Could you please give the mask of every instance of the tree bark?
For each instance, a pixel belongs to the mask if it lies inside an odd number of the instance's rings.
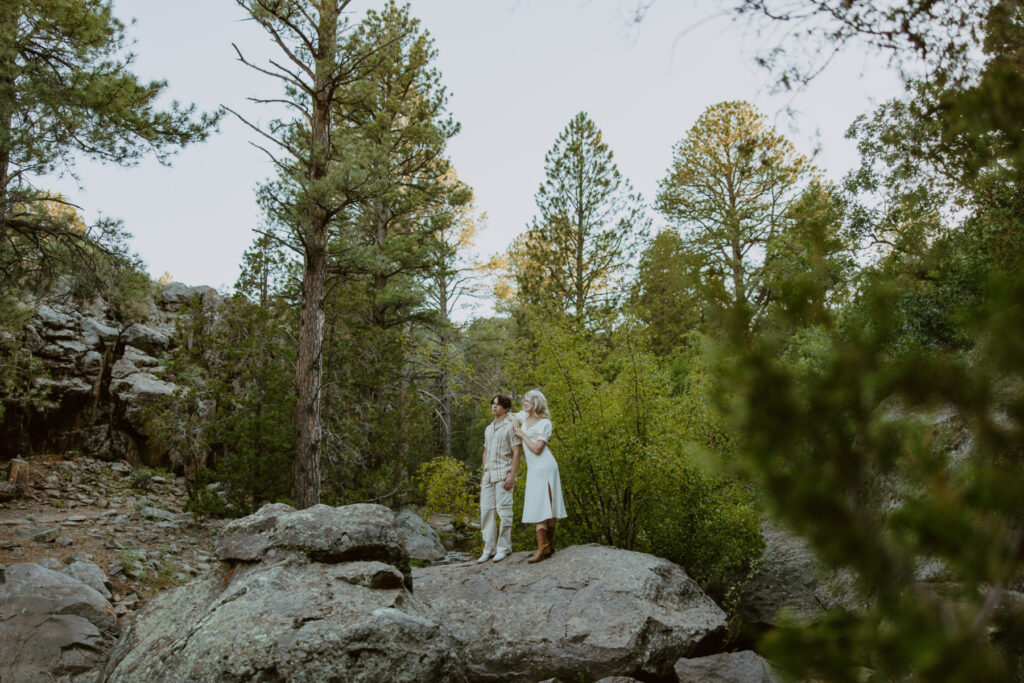
[[[321,494],[320,463],[322,437],[320,394],[322,382],[322,354],[325,312],[328,231],[331,217],[321,201],[313,201],[309,206],[304,239],[305,247],[302,295],[296,364],[296,381],[297,399],[294,414],[294,457],[292,463],[292,499],[301,510],[319,503]],[[345,3],[328,2],[320,6],[312,102],[311,143],[308,181],[311,188],[322,182],[327,173],[330,144],[331,105],[333,94],[333,72],[337,63],[336,41],[340,12]]]
[[[15,83],[14,78],[16,55],[15,37],[17,26],[17,15],[12,2],[9,6],[0,5],[0,226],[2,226],[7,209],[6,205],[9,181],[14,94]]]
[[[8,467],[8,482],[18,487],[24,487],[29,485],[29,465],[27,461],[17,458],[10,461]]]

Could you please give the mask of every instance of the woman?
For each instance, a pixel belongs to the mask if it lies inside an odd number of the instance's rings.
[[[554,532],[557,519],[565,519],[566,514],[562,496],[558,466],[547,444],[552,433],[552,424],[549,418],[546,397],[538,390],[531,390],[524,395],[523,405],[525,416],[520,424],[513,426],[514,434],[521,439],[527,466],[527,475],[522,522],[536,524],[537,552],[527,560],[534,564],[554,553]]]

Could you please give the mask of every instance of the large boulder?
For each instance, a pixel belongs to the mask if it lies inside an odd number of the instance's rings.
[[[220,565],[185,586],[160,594],[149,602],[112,652],[102,681],[172,680],[177,681],[243,680],[287,681],[460,681],[465,679],[453,639],[409,590],[408,559],[398,537],[391,510],[377,505],[357,505],[335,508],[322,505],[299,511],[278,503],[224,527],[216,547]]]
[[[726,627],[726,615],[678,565],[650,555],[595,545],[562,548],[551,558],[535,565],[526,563],[528,553],[516,553],[500,563],[441,565],[412,570],[418,598],[426,601],[459,642],[468,673],[473,680],[536,681],[551,677],[594,680],[615,674],[645,678],[670,676],[678,658],[712,652],[719,646]]]
[[[409,555],[413,559],[434,562],[444,559],[447,553],[438,533],[425,521],[410,508],[403,508],[394,514],[399,536]]]
[[[30,563],[21,563],[9,567],[0,576],[0,639],[3,655],[0,659],[0,681],[14,681],[30,683],[37,681],[93,681],[120,633],[120,627],[110,603],[93,588],[70,576]]]
[[[859,605],[855,592],[853,576],[843,572],[827,571],[816,558],[804,539],[771,522],[765,522],[761,528],[765,543],[765,550],[758,574],[744,588],[739,607],[740,617],[750,625],[769,627],[777,624],[780,611],[784,608],[788,614],[800,619],[814,620],[826,609],[839,606],[856,610]]]
[[[678,683],[776,683],[779,679],[768,662],[754,652],[748,651],[722,653],[698,658],[680,659],[674,667]]]

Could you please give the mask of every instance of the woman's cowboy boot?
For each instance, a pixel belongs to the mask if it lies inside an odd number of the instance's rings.
[[[556,519],[552,518],[546,521],[547,529],[547,537],[550,548],[550,553],[552,556],[555,552],[555,535]]]
[[[547,538],[547,527],[541,527],[536,529],[536,536],[538,547],[537,551],[528,559],[528,563],[536,563],[548,557],[551,553],[551,548]]]

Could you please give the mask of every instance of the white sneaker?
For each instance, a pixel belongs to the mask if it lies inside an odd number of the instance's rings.
[[[490,559],[490,554],[485,551],[476,562],[478,564],[484,563]]]
[[[504,559],[508,556],[507,552],[503,550],[498,550],[494,556],[492,562],[498,562]]]

